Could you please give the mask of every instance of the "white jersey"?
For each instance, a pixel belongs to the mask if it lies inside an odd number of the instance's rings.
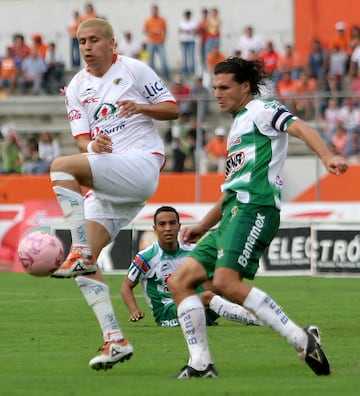
[[[186,245],[179,243],[178,249],[173,252],[167,252],[163,250],[157,241],[150,246],[143,250],[138,252],[133,259],[129,267],[127,276],[131,281],[141,284],[144,294],[147,303],[151,309],[156,320],[160,324],[165,305],[173,304],[173,300],[167,285],[167,280],[175,271],[193,249],[195,245]]]
[[[113,153],[120,153],[132,149],[137,149],[155,153],[164,154],[164,146],[157,129],[155,121],[151,118],[142,114],[136,114],[127,119],[119,117],[119,113],[116,102],[122,100],[130,100],[139,104],[154,104],[167,101],[176,102],[175,98],[164,85],[159,76],[147,65],[139,60],[114,54],[114,63],[102,78],[91,75],[86,67],[76,74],[68,85],[66,93],[66,106],[73,136],[77,137],[89,133],[94,140],[99,133],[105,133],[111,136]]]
[[[286,129],[298,118],[290,113],[285,106],[275,100],[254,99],[234,116],[234,120],[228,135],[228,153],[226,165],[226,178],[221,188],[226,192],[235,192],[239,201],[243,203],[268,206],[274,206],[280,209],[280,200],[282,185],[282,171],[287,153],[288,137]]]

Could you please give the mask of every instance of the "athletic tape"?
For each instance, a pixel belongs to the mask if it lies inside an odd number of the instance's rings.
[[[56,171],[52,171],[54,172],[50,172],[50,177],[51,181],[64,180],[76,180],[75,177],[68,173],[64,172]]]

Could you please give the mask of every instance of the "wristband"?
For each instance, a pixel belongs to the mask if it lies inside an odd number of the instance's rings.
[[[88,153],[92,153],[96,152],[92,149],[92,146],[94,142],[93,140],[89,142],[87,146],[87,151]]]

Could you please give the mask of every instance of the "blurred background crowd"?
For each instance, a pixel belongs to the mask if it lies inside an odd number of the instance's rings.
[[[211,79],[215,65],[230,56],[262,60],[268,75],[267,85],[262,93],[263,97],[276,97],[288,107],[290,111],[316,126],[333,151],[357,161],[360,157],[360,24],[349,24],[345,19],[334,23],[332,34],[326,42],[314,37],[310,51],[305,57],[298,53],[293,43],[286,43],[283,48],[277,48],[275,44],[258,33],[253,25],[245,25],[232,51],[223,51],[225,38],[222,33],[225,22],[217,7],[201,8],[201,18],[195,18],[192,9],[186,9],[178,16],[177,37],[181,50],[181,61],[176,69],[170,67],[168,61],[172,55],[165,45],[168,38],[168,22],[158,5],[153,4],[149,6],[149,14],[142,23],[143,41],[134,40],[135,33],[126,29],[118,40],[116,50],[121,54],[139,59],[154,68],[163,79],[180,104],[180,118],[165,128],[164,137],[170,159],[167,170],[176,172],[197,171],[201,173],[214,172],[224,172],[226,149],[227,124],[218,115],[218,111],[212,97]],[[73,11],[70,22],[65,26],[70,42],[70,68],[59,53],[56,42],[44,39],[42,32],[35,31],[29,39],[20,32],[14,32],[12,39],[4,49],[0,49],[0,96],[4,99],[11,97],[60,95],[60,89],[65,86],[74,73],[84,66],[80,56],[76,33],[79,23],[87,18],[107,16],[99,14],[92,3],[86,3],[82,9]],[[15,123],[1,126],[1,173],[47,173],[52,160],[62,151],[57,135],[46,131],[22,138],[17,132]]]

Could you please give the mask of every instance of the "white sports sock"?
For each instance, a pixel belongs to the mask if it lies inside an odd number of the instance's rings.
[[[244,302],[243,306],[254,313],[265,325],[271,327],[279,334],[287,339],[289,343],[293,345],[298,351],[304,350],[307,343],[307,337],[304,330],[291,321],[278,305],[266,294],[262,291],[254,287],[253,287]]]
[[[209,308],[217,314],[222,317],[228,320],[232,321],[241,322],[245,323],[249,325],[258,325],[260,326],[264,324],[253,314],[238,304],[232,303],[224,299],[218,295],[215,295],[211,300],[209,304]]]
[[[193,295],[185,298],[179,305],[177,311],[179,323],[183,332],[185,339],[187,343],[190,356],[188,363],[188,365],[197,370],[205,370],[212,361],[209,350],[206,332],[206,319],[203,305],[197,295]]]
[[[89,305],[93,309],[101,328],[105,342],[110,341],[117,341],[123,339],[124,337],[115,316],[109,293],[109,287],[105,284],[96,280],[81,276],[75,278],[78,285]]]
[[[84,212],[84,199],[82,195],[76,192],[66,188],[59,186],[52,186],[65,218],[68,223],[70,227],[72,240],[72,245],[79,245],[88,246],[89,244],[87,236],[85,223]]]

